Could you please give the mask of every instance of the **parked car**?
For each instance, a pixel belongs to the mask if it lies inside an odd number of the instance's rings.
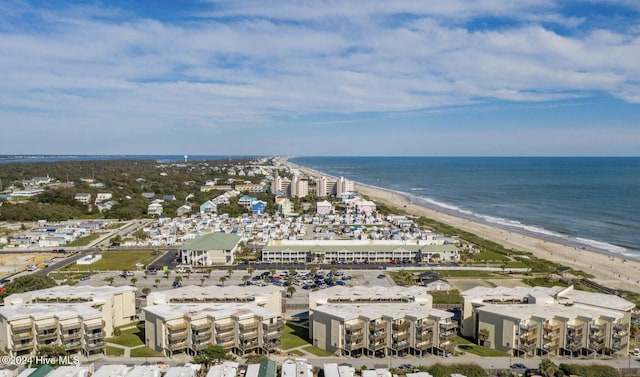
[[[84,275],[78,280],[83,281],[85,281],[90,279],[90,276],[88,275]]]

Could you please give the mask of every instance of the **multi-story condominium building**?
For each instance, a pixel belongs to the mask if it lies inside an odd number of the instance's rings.
[[[452,319],[453,313],[433,308],[415,302],[382,304],[378,303],[356,304],[328,304],[314,307],[312,321],[314,346],[344,355],[363,354],[380,357],[388,355],[404,355],[408,354],[423,355],[428,352],[441,352],[454,346],[453,339],[456,335],[457,324]]]
[[[250,183],[247,183],[243,184],[236,184],[235,186],[235,190],[242,192],[258,193],[265,192],[266,190],[266,185],[261,183],[259,184]]]
[[[354,191],[355,186],[353,181],[341,177],[337,179],[333,178],[329,178],[322,176],[316,180],[316,192],[318,197],[325,197],[334,195],[340,197],[342,193]]]
[[[634,304],[615,295],[579,291],[571,287],[525,287],[509,288],[501,287],[493,288],[477,287],[462,293],[464,298],[463,319],[463,335],[475,337],[489,347],[518,355],[584,355],[596,353],[626,355],[628,351],[631,314]]]
[[[345,355],[364,354],[375,356],[412,354],[421,355],[428,352],[441,352],[453,346],[453,339],[456,333],[457,323],[452,320],[453,313],[432,308],[432,297],[425,288],[416,286],[410,287],[367,287],[363,286],[347,287],[336,286],[331,288],[309,293],[310,338],[314,340],[314,345],[327,350]]]
[[[387,263],[405,260],[414,262],[425,261],[436,258],[441,261],[459,261],[460,253],[457,246],[453,244],[446,244],[436,245],[402,242],[366,240],[272,240],[262,249],[262,261],[269,263],[303,263],[307,262],[314,263]]]
[[[50,288],[11,295],[4,299],[5,308],[15,306],[20,306],[27,309],[33,304],[78,304],[85,303],[102,313],[103,330],[107,337],[111,336],[115,327],[127,324],[134,320],[136,315],[135,292],[137,288],[129,286],[114,287],[108,286],[95,287],[89,286],[58,286]]]
[[[309,192],[308,179],[303,179],[297,176],[294,176],[290,187],[290,197],[304,197],[308,196]]]
[[[224,304],[161,304],[143,308],[147,342],[147,346],[168,356],[178,353],[194,354],[212,344],[217,344],[237,354],[242,355],[253,352],[266,354],[280,350],[283,325],[283,318],[281,314],[250,304],[226,303]]]
[[[263,287],[251,286],[228,286],[224,287],[212,286],[203,287],[199,286],[186,286],[170,290],[155,292],[150,293],[147,297],[147,306],[167,304],[187,304],[226,303],[248,303],[276,313],[283,313],[283,300],[284,288],[272,285]]]
[[[242,238],[234,234],[229,234],[217,232],[201,236],[189,241],[185,242],[180,251],[180,258],[182,263],[194,266],[209,266],[217,264],[228,265],[233,264],[235,257],[235,253]]]
[[[103,354],[105,349],[105,324],[102,312],[94,308],[88,302],[78,304],[22,304],[0,307],[0,349],[6,354],[14,356],[34,354],[38,346],[62,346],[69,354],[80,353],[86,356],[97,354]]]

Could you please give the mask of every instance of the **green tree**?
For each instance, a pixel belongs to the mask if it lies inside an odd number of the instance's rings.
[[[177,276],[174,278],[174,282],[178,284],[181,284],[182,280],[183,280],[181,276]]]
[[[252,275],[254,271],[255,271],[253,267],[249,267],[247,270],[247,273],[250,275]]]
[[[35,356],[42,357],[46,360],[51,361],[50,365],[57,365],[57,361],[60,356],[66,356],[69,354],[63,346],[55,345],[51,346],[47,345],[39,345]]]
[[[148,296],[151,292],[151,288],[147,287],[146,287],[142,289],[142,292],[144,296]]]
[[[215,362],[219,362],[226,358],[227,352],[222,346],[216,345],[210,345],[205,348],[197,353],[193,358],[193,362],[199,364],[204,364],[206,368]]]
[[[233,273],[234,271],[233,269],[228,269],[227,271],[230,278]]]
[[[540,362],[539,366],[539,370],[543,377],[555,377],[557,371],[559,371],[559,367],[548,358],[543,358]]]
[[[113,283],[115,279],[115,277],[113,276],[109,276],[104,279],[104,280],[108,282],[110,286],[114,284]]]
[[[204,284],[206,280],[205,278],[200,278],[201,286],[204,286]]]
[[[227,277],[225,276],[221,276],[219,279],[220,283],[221,281],[222,286],[224,286],[224,284],[227,280]]]
[[[20,293],[43,289],[49,288],[53,287],[57,285],[54,279],[50,277],[46,276],[34,275],[23,275],[25,276],[20,276],[14,279],[10,282],[5,285],[5,291],[0,295],[0,299],[12,294],[16,293]]]
[[[168,279],[171,273],[171,271],[167,269],[167,270],[164,271],[165,278]]]
[[[242,278],[243,283],[246,287],[248,281],[250,280],[250,275],[244,275]]]
[[[296,289],[294,285],[289,285],[287,288],[287,293],[288,293],[291,298],[296,291]]]
[[[159,285],[161,280],[157,278],[154,280],[155,284],[155,288],[158,288]]]
[[[488,329],[484,328],[478,331],[478,337],[481,342],[480,341],[480,345],[484,345],[490,334]]]
[[[135,286],[138,280],[138,279],[134,277],[129,281],[131,281],[131,285]]]

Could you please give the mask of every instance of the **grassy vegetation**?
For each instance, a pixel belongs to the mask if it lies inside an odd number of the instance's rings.
[[[497,252],[489,250],[485,250],[481,252],[476,254],[471,254],[468,256],[476,262],[505,262],[510,259],[506,256]]]
[[[453,278],[457,277],[468,278],[493,278],[504,277],[504,274],[489,271],[479,270],[439,270],[434,272],[438,273],[441,277],[446,278],[450,277]]]
[[[137,346],[144,345],[144,341],[145,335],[144,330],[137,327],[138,322],[134,322],[136,323],[127,324],[116,328],[116,333],[120,332],[120,335],[107,339],[108,342],[113,343],[124,346],[133,347]],[[136,327],[128,328],[132,326]]]
[[[310,344],[310,341],[308,337],[308,329],[290,324],[286,324],[284,330],[282,338],[282,349],[286,350]]]
[[[459,350],[480,356],[485,357],[493,357],[508,356],[508,354],[497,350],[475,344],[463,337],[457,336],[456,341]]]
[[[114,222],[116,223],[109,224],[107,227],[108,230],[111,230],[118,229],[124,225],[126,223],[120,222]]]
[[[304,347],[303,350],[313,354],[317,356],[329,356],[334,355],[334,354],[330,352],[319,348],[315,346],[311,345],[311,346]]]
[[[558,281],[549,280],[548,278],[528,278],[522,280],[523,283],[532,286],[550,287],[557,286],[561,286],[566,287],[567,285],[568,284]]]
[[[124,349],[122,348],[111,346],[107,346],[106,348],[106,352],[107,356],[120,356],[124,355]]]
[[[463,299],[458,290],[453,290],[449,291],[430,291],[429,293],[432,295],[434,304],[462,304]]]
[[[130,356],[133,357],[158,357],[163,356],[162,354],[150,348],[145,346],[146,347],[141,347],[135,348],[130,350]]]
[[[304,356],[305,354],[305,353],[299,350],[292,350],[287,352],[289,353],[287,354],[298,356]]]
[[[107,252],[98,253],[102,255],[102,259],[95,262],[89,265],[71,265],[63,268],[63,271],[71,272],[76,271],[120,271],[124,270],[133,271],[137,270],[136,263],[141,263],[146,266],[158,257],[157,255],[154,256],[152,251],[107,251]]]
[[[80,237],[69,243],[64,246],[71,247],[77,247],[86,246],[92,242],[104,235],[100,233],[93,233],[83,237]]]

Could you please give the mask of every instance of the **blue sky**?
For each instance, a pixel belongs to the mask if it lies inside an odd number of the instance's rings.
[[[179,1],[49,1],[1,0],[0,9],[0,154],[64,154],[403,155],[445,156],[488,155],[640,155],[640,2],[633,0],[538,0],[414,1],[277,0]]]

